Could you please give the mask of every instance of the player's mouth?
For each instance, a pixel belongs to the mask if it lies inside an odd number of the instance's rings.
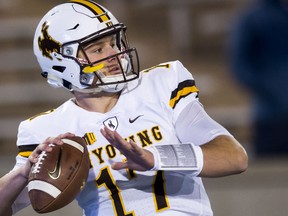
[[[117,64],[108,66],[107,67],[109,75],[114,75],[121,74],[122,71],[121,70],[120,66]]]

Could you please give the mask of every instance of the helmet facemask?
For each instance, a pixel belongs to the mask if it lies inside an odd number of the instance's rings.
[[[63,53],[66,53],[65,57],[73,58],[80,66],[80,78],[79,82],[84,86],[88,87],[81,89],[77,87],[72,85],[72,90],[81,92],[90,93],[95,93],[103,91],[108,92],[119,92],[125,87],[127,82],[137,79],[139,76],[139,70],[138,57],[137,52],[135,48],[129,48],[128,41],[125,32],[126,28],[123,24],[119,24],[107,28],[102,31],[89,36],[79,41],[63,44]],[[118,53],[95,61],[91,60],[88,56],[86,52],[86,47],[94,42],[109,36],[115,37],[115,46]],[[78,51],[77,53],[81,52],[83,57],[67,55],[75,44],[76,42],[78,45]],[[108,72],[116,71],[118,72],[114,74]],[[113,65],[109,65],[108,62],[112,62],[113,60]]]

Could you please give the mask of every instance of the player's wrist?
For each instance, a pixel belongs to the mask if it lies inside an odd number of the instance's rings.
[[[159,162],[160,158],[159,153],[155,147],[154,146],[150,146],[145,149],[152,153],[154,160],[154,166],[149,170],[151,171],[155,171],[159,170],[159,166],[160,160]]]
[[[21,178],[28,183],[29,174],[30,172],[31,167],[30,165],[30,170],[28,166],[25,165],[19,168],[19,177]]]
[[[164,145],[156,145],[145,148],[152,153],[154,157],[154,165],[151,170],[182,170],[193,171],[194,176],[198,176],[202,170],[204,162],[203,161],[203,155],[201,147],[195,145],[191,143],[186,144]]]
[[[194,172],[194,175],[197,176],[200,174],[203,168],[204,164],[204,159],[202,149],[200,146],[197,146],[192,144],[190,144],[194,146],[195,155],[197,166],[198,167],[197,171]]]

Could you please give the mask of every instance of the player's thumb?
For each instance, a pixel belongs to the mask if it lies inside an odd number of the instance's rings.
[[[129,167],[128,166],[126,162],[115,162],[111,164],[112,169],[117,170],[125,169]]]

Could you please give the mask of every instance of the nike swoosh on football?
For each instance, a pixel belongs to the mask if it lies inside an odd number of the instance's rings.
[[[62,154],[62,149],[60,148],[56,164],[54,169],[51,173],[51,171],[48,172],[49,176],[53,179],[55,179],[59,178],[61,171],[61,165],[60,167]]]
[[[129,118],[129,123],[133,123],[139,118],[144,115],[138,115],[137,117],[133,119]]]

